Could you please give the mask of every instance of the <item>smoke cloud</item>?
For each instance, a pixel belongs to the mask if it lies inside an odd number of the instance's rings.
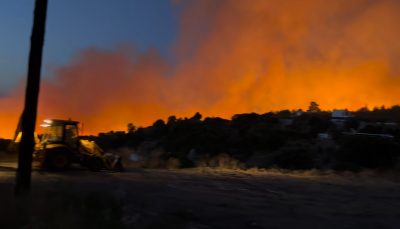
[[[198,111],[205,115],[229,117],[233,114],[244,112],[267,112],[272,110],[306,108],[310,101],[317,101],[323,109],[343,108],[356,109],[360,107],[391,106],[400,102],[400,66],[398,62],[400,58],[400,2],[395,0],[356,0],[352,1],[342,0],[330,1],[308,0],[301,1],[293,0],[280,1],[276,0],[223,0],[181,1],[173,1],[180,9],[178,38],[170,48],[175,61],[166,60],[155,49],[141,54],[132,47],[121,47],[112,51],[93,49],[84,50],[67,65],[57,67],[52,78],[42,81],[40,100],[39,117],[70,118],[84,122],[87,135],[114,129],[124,130],[128,121],[138,125],[149,125],[158,118],[166,118],[170,115],[189,116]],[[0,98],[0,137],[11,136],[15,128],[21,109],[23,87],[19,87],[10,94]]]

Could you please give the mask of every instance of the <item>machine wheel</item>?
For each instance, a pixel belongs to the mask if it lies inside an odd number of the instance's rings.
[[[90,170],[94,172],[98,172],[99,171],[104,167],[102,159],[97,157],[89,157],[88,159],[87,157],[86,165],[89,169]]]
[[[71,163],[71,162],[68,151],[67,150],[63,150],[59,149],[61,150],[56,150],[53,152],[48,152],[47,154],[47,158],[46,163],[48,168],[55,170],[64,170],[69,168]]]

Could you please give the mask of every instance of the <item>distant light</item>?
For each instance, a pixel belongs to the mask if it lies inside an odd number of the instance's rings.
[[[49,119],[45,119],[43,122],[48,124],[52,124],[53,121]]]
[[[52,125],[48,124],[42,124],[39,126],[44,127],[50,127]]]

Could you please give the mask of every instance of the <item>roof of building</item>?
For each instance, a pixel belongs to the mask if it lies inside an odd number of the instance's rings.
[[[354,116],[347,110],[333,110],[332,113],[331,117],[334,118],[349,118]]]
[[[43,121],[45,123],[51,125],[69,125],[67,124],[76,125],[80,123],[77,121],[69,120],[53,119],[47,119]]]

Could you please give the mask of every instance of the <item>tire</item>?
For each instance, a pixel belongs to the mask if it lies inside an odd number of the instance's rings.
[[[70,154],[69,154],[68,150],[62,149],[58,149],[56,150],[50,150],[47,152],[46,153],[46,164],[48,168],[53,170],[60,171],[65,170],[69,168],[71,164]]]
[[[103,161],[101,158],[97,157],[89,157],[88,159],[87,157],[86,165],[88,169],[94,172],[97,172],[102,170],[104,166]]]

